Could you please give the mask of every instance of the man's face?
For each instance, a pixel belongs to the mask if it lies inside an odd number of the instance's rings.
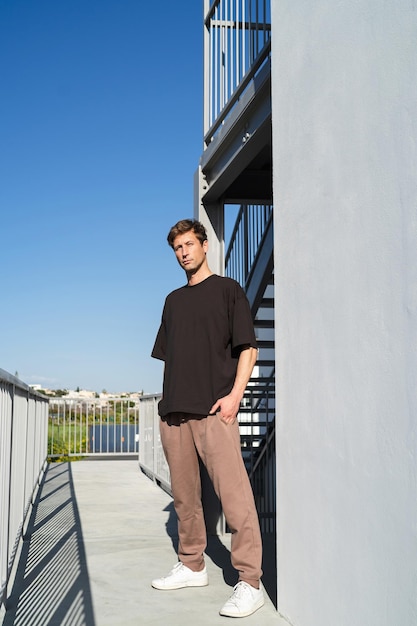
[[[174,239],[173,248],[178,261],[181,267],[188,273],[195,273],[202,266],[205,261],[208,244],[207,240],[201,243],[196,236],[193,231],[189,231],[189,232],[179,235]]]

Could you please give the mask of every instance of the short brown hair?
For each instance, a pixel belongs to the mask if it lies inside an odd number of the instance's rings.
[[[207,240],[207,233],[204,225],[200,222],[194,219],[185,219],[179,221],[171,228],[167,237],[168,244],[173,248],[173,243],[176,237],[191,231],[194,233],[201,244]]]

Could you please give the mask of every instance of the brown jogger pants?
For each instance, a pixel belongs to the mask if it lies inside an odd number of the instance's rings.
[[[261,576],[262,544],[258,518],[251,486],[241,453],[239,429],[237,419],[234,424],[226,424],[216,415],[204,416],[181,413],[173,413],[161,419],[160,426],[161,440],[170,470],[171,484],[178,521],[179,546],[178,555],[180,560],[193,571],[200,571],[204,566],[204,552],[207,542],[206,530],[201,499],[201,489],[198,454],[206,467],[216,493],[220,500],[231,534],[231,561],[233,566],[239,573],[239,579],[257,587]]]

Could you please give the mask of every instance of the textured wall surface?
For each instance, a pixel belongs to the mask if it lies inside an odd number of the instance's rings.
[[[417,105],[417,2],[410,0],[273,1],[272,40],[275,242],[277,380],[278,566],[278,609],[295,626],[411,626],[417,623]]]

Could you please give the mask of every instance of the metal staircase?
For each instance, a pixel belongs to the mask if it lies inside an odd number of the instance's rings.
[[[240,427],[243,458],[252,482],[263,532],[272,532],[275,528],[275,371],[274,304],[273,237],[273,211],[271,206],[249,205],[241,205],[226,256],[225,271],[226,275],[238,280],[245,288],[252,310],[259,351],[258,360],[244,396],[238,418]]]
[[[263,533],[273,533],[275,529],[275,388],[274,301],[272,164],[271,49],[271,0],[204,0],[204,145],[195,179],[195,213],[210,229],[209,235],[218,270],[241,283],[249,299],[259,347],[258,360],[243,400],[239,418],[243,457],[251,479]],[[228,206],[239,207],[225,255],[225,210]]]

